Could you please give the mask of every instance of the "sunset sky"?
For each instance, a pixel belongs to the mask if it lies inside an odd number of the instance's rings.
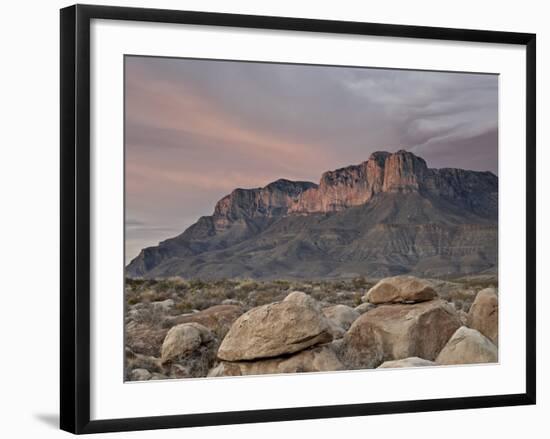
[[[430,167],[456,167],[498,173],[498,76],[491,75],[277,64],[127,56],[125,60],[126,246],[126,263],[134,258],[142,248],[177,235],[203,215],[211,215],[217,201],[236,187],[247,188],[263,186],[279,178],[318,182],[322,172],[362,162],[374,151],[406,149],[424,158]]]

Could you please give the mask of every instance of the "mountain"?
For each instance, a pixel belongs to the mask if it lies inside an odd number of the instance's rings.
[[[267,278],[330,278],[360,276],[378,277],[406,273],[429,276],[482,273],[497,273],[498,177],[491,173],[449,168],[430,169],[424,159],[401,149],[395,153],[375,152],[366,162],[323,173],[319,184],[281,179],[260,188],[235,190],[217,202],[213,215],[202,217],[180,235],[162,242],[158,246],[146,248],[126,267],[128,277],[160,277],[177,276],[207,279],[238,277]]]

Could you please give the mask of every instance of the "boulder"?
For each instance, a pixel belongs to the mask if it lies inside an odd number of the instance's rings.
[[[202,345],[206,344],[213,341],[214,337],[211,331],[207,328],[197,323],[184,323],[173,327],[168,332],[161,347],[161,360],[164,362],[177,359],[191,353],[196,350]]]
[[[338,359],[333,350],[329,347],[325,345],[304,350],[289,357],[282,357],[262,360],[242,362],[230,362],[222,361],[214,368],[209,371],[208,376],[209,377],[252,375],[306,372],[332,371],[343,370],[344,366]]]
[[[462,326],[456,331],[437,357],[436,362],[441,365],[462,364],[489,363],[494,363],[498,361],[498,349],[491,341],[477,330]]]
[[[160,361],[163,367],[163,373],[172,378],[204,377],[212,366],[216,357],[216,349],[218,344],[218,340],[210,330],[204,326],[194,322],[177,325],[169,330],[162,345]]]
[[[345,335],[339,352],[341,360],[351,369],[374,368],[389,360],[398,360],[416,356],[430,361],[434,359],[452,335],[461,325],[460,321],[454,308],[445,301],[439,299],[413,304],[382,305],[360,316],[352,325]]]
[[[139,309],[129,308],[126,313],[125,316],[125,321],[127,324],[139,318],[139,317],[141,313]]]
[[[131,371],[129,377],[131,381],[144,381],[152,379],[152,375],[148,370],[139,368],[140,369],[135,369]]]
[[[436,366],[437,363],[417,357],[410,357],[400,360],[386,361],[377,368],[402,368],[421,367]]]
[[[498,346],[498,297],[495,288],[487,288],[480,291],[477,295],[469,311],[467,321],[467,326],[477,330],[490,339],[494,344]]]
[[[360,314],[364,314],[364,313],[373,309],[376,308],[376,305],[366,302],[367,303],[363,303],[354,308],[354,310],[358,312]]]
[[[326,324],[328,325],[330,334],[331,334],[333,339],[339,339],[343,337],[347,329],[341,327],[341,326],[332,320],[326,317],[322,310],[323,308],[323,303],[318,301],[309,295],[303,292],[299,291],[293,291],[286,296],[283,301],[295,303],[301,306],[308,306],[313,308],[322,314],[323,318],[326,318]]]
[[[167,332],[167,328],[158,327],[148,322],[131,322],[126,325],[125,338],[125,343],[133,352],[145,355],[158,357],[160,354],[160,348]]]
[[[412,276],[397,276],[388,278],[381,280],[367,292],[363,299],[364,302],[368,302],[374,304],[399,303],[416,303],[431,300],[438,296],[432,285],[429,281]]]
[[[349,329],[351,325],[361,314],[349,306],[343,305],[335,305],[323,309],[322,311],[324,315],[334,323],[339,326],[345,330]]]
[[[151,305],[152,309],[163,312],[168,312],[174,308],[175,304],[174,300],[172,299],[165,299],[167,300],[151,302]]]
[[[236,320],[223,340],[218,351],[218,359],[229,361],[252,360],[279,356],[285,354],[291,354],[315,345],[328,342],[333,339],[329,322],[323,315],[313,299],[303,293],[299,294],[292,294],[283,301],[272,303],[251,309]]]
[[[171,327],[178,324],[195,322],[202,325],[209,329],[220,339],[222,339],[228,331],[233,322],[241,315],[243,314],[244,310],[241,306],[228,304],[226,305],[217,305],[198,312],[167,318],[164,323],[164,326]]]
[[[320,311],[321,307],[318,301],[309,295],[303,292],[299,291],[293,291],[286,296],[283,301],[286,302],[291,302],[303,306],[307,306],[311,307]]]

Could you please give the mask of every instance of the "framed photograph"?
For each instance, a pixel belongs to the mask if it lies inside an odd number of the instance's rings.
[[[61,10],[61,428],[74,433],[87,433],[535,404],[535,34],[166,10],[75,5]]]

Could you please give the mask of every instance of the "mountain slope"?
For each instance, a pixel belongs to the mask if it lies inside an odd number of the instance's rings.
[[[405,151],[393,153],[377,152],[362,164],[324,173],[319,184],[278,180],[262,188],[235,190],[217,203],[212,216],[202,217],[179,236],[143,250],[127,267],[127,275],[133,277],[163,277],[175,275],[208,279],[228,277],[275,278],[318,278],[365,275],[376,277],[409,272],[433,276],[497,271],[498,178],[490,172],[477,172],[458,169],[429,169],[423,159]]]

